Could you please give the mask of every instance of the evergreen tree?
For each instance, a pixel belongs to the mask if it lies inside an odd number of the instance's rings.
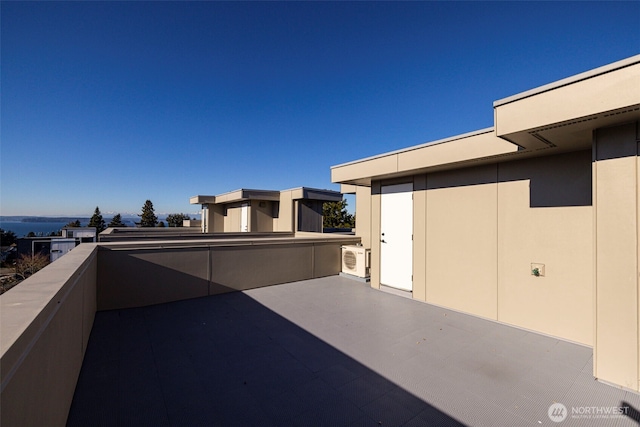
[[[351,228],[355,227],[355,215],[349,214],[346,208],[348,201],[344,200],[337,202],[327,202],[323,204],[323,228]]]
[[[183,220],[188,220],[190,219],[189,215],[181,213],[177,213],[179,214],[169,214],[166,219],[167,223],[169,227],[182,227],[183,225]]]
[[[98,207],[96,207],[94,213],[89,222],[88,226],[90,227],[94,227],[98,230],[97,231],[98,234],[105,230],[106,228],[105,222]]]
[[[12,231],[6,231],[0,228],[0,245],[3,246],[9,246],[17,242],[17,238],[16,234]]]
[[[80,220],[76,220],[68,223],[65,227],[81,227],[81,225]]]
[[[141,217],[140,226],[143,227],[155,227],[158,223],[158,219],[154,212],[154,208],[152,203],[150,200],[146,200],[146,201],[142,208],[142,212],[139,216]]]
[[[126,227],[126,226],[122,221],[121,215],[118,212],[112,219],[108,225],[108,227]]]

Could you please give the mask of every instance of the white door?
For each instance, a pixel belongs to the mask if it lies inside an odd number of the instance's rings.
[[[380,254],[381,258],[380,265],[380,278],[381,284],[404,290],[412,291],[413,223],[413,183],[382,186],[381,205],[381,219]]]
[[[248,204],[243,204],[241,207],[241,232],[248,232],[249,219],[248,212]]]

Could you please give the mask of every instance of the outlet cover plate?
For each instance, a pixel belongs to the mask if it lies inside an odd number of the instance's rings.
[[[545,275],[545,264],[539,263],[531,263],[531,275],[532,275],[540,277],[544,277]],[[535,272],[537,268],[538,274],[536,275]]]

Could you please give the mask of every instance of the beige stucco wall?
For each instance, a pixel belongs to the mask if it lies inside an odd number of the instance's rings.
[[[1,344],[0,377],[2,384],[0,399],[0,426],[50,426],[65,425],[75,389],[96,311],[96,293],[97,253],[95,244],[86,243],[79,246],[41,271],[0,297],[0,340]]]
[[[274,219],[274,231],[287,231],[291,232],[295,230],[293,227],[294,221],[294,203],[292,191],[282,191],[280,194],[280,200],[279,204],[278,217]]]
[[[100,245],[97,272],[97,310],[105,310],[137,307],[217,294],[221,293],[338,274],[341,269],[341,245],[359,243],[359,238],[351,236],[331,235],[319,237],[315,232],[313,236],[301,237],[255,237],[224,239],[217,239],[209,241],[174,241],[122,242]]]
[[[250,209],[251,209],[251,223],[250,230],[256,232],[269,232],[273,231],[274,223],[274,213],[273,202],[269,201],[259,201],[257,200],[252,202]]]
[[[498,320],[519,326],[589,345],[593,345],[593,272],[590,267],[593,257],[593,208],[590,201],[591,189],[591,155],[590,150],[558,156],[544,157],[499,165],[498,180]],[[558,201],[567,200],[582,192],[584,206],[561,206],[531,207],[532,202],[543,201],[552,192],[556,192]],[[545,264],[545,277],[537,277],[531,274],[531,263]],[[535,181],[544,178],[548,181],[541,184]],[[543,178],[537,176],[537,172],[545,173]]]
[[[98,264],[98,310],[106,310],[142,306],[204,296],[208,296],[208,251],[206,247],[177,249],[145,248],[138,248],[127,245],[115,245],[111,246],[101,246]]]
[[[593,257],[593,221],[591,201],[591,151],[579,152],[414,176],[414,268],[413,298],[586,344],[593,345],[593,272],[590,267]],[[392,183],[376,181],[372,184],[371,207],[372,287],[379,287],[380,249],[378,239],[380,223],[380,184]],[[536,277],[531,274],[531,263],[545,263],[545,277]]]
[[[207,228],[206,232],[211,233],[224,232],[224,224],[225,220],[224,213],[224,209],[223,205],[210,204],[207,211],[208,217]]]
[[[425,235],[426,247],[426,257],[419,256],[426,269],[426,301],[484,317],[497,319],[497,285],[497,165],[464,170],[431,174],[427,176],[426,207]]]
[[[366,249],[371,247],[371,187],[356,186],[355,191],[356,197],[355,201],[356,207],[355,205],[356,225],[355,230],[356,236],[360,237],[363,245]]]
[[[638,391],[639,363],[639,307],[638,277],[639,273],[638,248],[639,237],[638,232],[639,168],[637,123],[631,123],[617,127],[598,130],[595,135],[594,196],[596,203],[595,222],[596,252],[595,256],[596,292],[595,314],[596,318],[595,377]]]

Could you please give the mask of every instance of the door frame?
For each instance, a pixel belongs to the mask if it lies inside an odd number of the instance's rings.
[[[380,246],[380,284],[409,292],[413,292],[413,209],[413,197],[414,187],[413,182],[406,182],[397,184],[381,185],[380,190],[381,197],[380,202],[380,228],[379,232]],[[391,242],[387,239],[391,237]]]

